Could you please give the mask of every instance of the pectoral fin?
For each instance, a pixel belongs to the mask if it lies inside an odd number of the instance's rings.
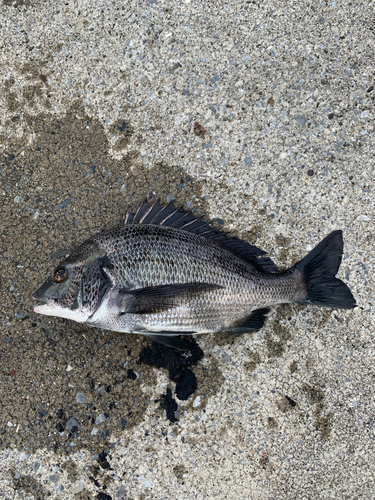
[[[187,284],[168,285],[164,285],[131,290],[120,290],[119,292],[123,298],[124,309],[120,314],[126,314],[130,313],[139,314],[148,314],[157,313],[185,304],[189,301],[203,294],[223,287],[214,284],[200,283],[185,283]]]

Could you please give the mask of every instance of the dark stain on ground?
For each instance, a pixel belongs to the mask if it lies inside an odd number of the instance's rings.
[[[277,315],[272,324],[272,334],[269,330],[265,332],[265,336],[267,348],[267,354],[269,358],[280,357],[287,349],[289,340],[292,338],[291,333],[291,329],[293,325],[293,317],[296,312],[296,304],[284,304],[277,307]]]
[[[134,133],[134,127],[127,121],[121,119],[116,121],[110,126],[109,131],[112,135],[118,136],[116,142],[113,148],[116,153],[126,148],[130,144],[131,137]]]
[[[176,422],[178,419],[176,415],[178,408],[178,406],[175,400],[172,396],[172,391],[168,387],[166,394],[161,395],[161,402],[160,407],[166,411],[166,415],[167,419],[171,422]]]
[[[179,400],[186,400],[197,390],[197,379],[191,367],[197,364],[204,354],[194,338],[191,337],[184,340],[190,351],[188,354],[182,354],[177,350],[155,342],[143,349],[139,357],[138,363],[159,368],[163,368],[167,370],[172,381],[176,382],[175,394]],[[167,388],[167,393],[161,396],[161,407],[165,409],[167,413],[167,417],[172,423],[177,420],[175,414],[177,410],[177,404],[172,396],[171,390]]]
[[[36,500],[44,500],[51,496],[51,492],[47,491],[40,482],[38,482],[35,478],[26,475],[18,477],[18,478],[14,477],[13,482],[13,486],[16,491],[21,491],[25,494],[30,495]]]
[[[194,122],[193,127],[193,133],[198,137],[204,139],[207,133],[207,130],[198,122]]]
[[[267,422],[267,426],[272,429],[274,429],[278,427],[278,423],[275,417],[268,417]]]
[[[96,498],[99,500],[112,500],[112,496],[103,492],[100,492],[98,493]]]
[[[186,479],[182,476],[186,475],[187,471],[184,465],[182,464],[177,466],[176,465],[173,469],[173,472],[177,479],[181,484],[184,484],[184,479]]]
[[[165,203],[168,194],[174,196],[177,204],[195,199],[202,200],[202,188],[177,167],[164,164],[151,169],[143,167],[136,152],[129,152],[121,161],[113,159],[108,153],[110,147],[101,122],[87,116],[79,103],[72,103],[66,116],[58,118],[47,113],[27,114],[19,101],[17,109],[20,121],[10,122],[9,127],[24,126],[24,135],[21,139],[13,137],[5,141],[6,149],[0,158],[1,179],[5,195],[1,198],[2,229],[0,235],[0,327],[0,375],[2,380],[0,404],[0,446],[15,448],[31,453],[42,446],[59,454],[70,454],[80,448],[86,448],[93,452],[108,448],[110,439],[142,421],[156,380],[146,365],[138,364],[140,353],[150,342],[140,336],[104,332],[91,328],[83,330],[81,325],[63,319],[38,316],[33,312],[31,294],[43,282],[54,267],[72,248],[100,230],[118,223],[130,202],[134,209],[147,196],[151,202],[156,200],[156,193]],[[223,379],[215,366],[194,368],[187,362],[178,374],[178,363],[172,376],[177,385],[177,395],[183,399],[194,391],[204,387],[207,397],[216,392]],[[31,66],[22,69],[48,91],[38,76],[46,73],[43,68]],[[125,115],[117,127],[119,136],[131,128]],[[203,211],[207,202],[197,200],[196,209]],[[141,383],[150,386],[149,393],[141,391]],[[194,353],[202,352],[192,342]],[[135,371],[139,372],[139,377],[134,378]],[[27,136],[32,133],[32,142]]]
[[[3,2],[2,2],[4,6],[10,6],[15,8],[20,7],[27,7],[34,6],[35,4],[35,0],[31,1],[25,0],[3,0]]]
[[[286,413],[287,411],[295,408],[297,404],[296,401],[289,396],[287,395],[283,395],[282,397],[276,404],[279,409],[282,413]]]
[[[298,369],[298,363],[296,361],[292,361],[292,362],[289,367],[289,369],[291,373],[295,373]]]
[[[79,493],[74,495],[74,499],[77,500],[91,500],[92,498],[92,494],[88,491],[84,489],[84,490]]]
[[[332,422],[333,416],[331,412],[324,414],[325,409],[323,404],[325,395],[321,388],[304,383],[302,387],[302,391],[306,394],[310,403],[315,405],[313,412],[314,420],[314,426],[320,433],[321,438],[325,440],[329,438],[331,433],[332,427]]]
[[[249,372],[253,372],[261,361],[261,358],[258,352],[247,351],[247,357],[250,359],[247,361],[245,361],[243,365],[245,369]]]
[[[291,242],[291,238],[287,237],[284,236],[280,234],[274,238],[279,249],[279,250],[278,260],[283,266],[288,267],[292,264],[289,246]],[[295,263],[294,261],[293,264]]]

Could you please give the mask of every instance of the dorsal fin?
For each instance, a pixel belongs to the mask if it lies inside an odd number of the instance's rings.
[[[126,216],[122,220],[122,224],[148,224],[173,227],[185,231],[190,232],[214,240],[227,248],[237,255],[241,257],[262,270],[263,272],[270,273],[278,272],[278,267],[270,258],[266,256],[266,252],[236,237],[228,236],[226,233],[214,228],[190,212],[186,212],[183,208],[176,208],[172,201],[163,207],[158,199],[153,205],[148,204],[147,199],[142,203],[134,214],[127,210]]]

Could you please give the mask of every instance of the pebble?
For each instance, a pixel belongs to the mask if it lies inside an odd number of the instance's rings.
[[[306,124],[307,120],[305,117],[301,116],[296,116],[292,118],[297,122],[297,124],[300,126],[304,126]]]
[[[146,479],[142,476],[141,476],[138,478],[141,483],[146,487],[148,488],[152,487],[151,483]]]
[[[73,493],[76,494],[82,492],[84,488],[84,485],[82,481],[79,481],[79,482],[72,490]]]
[[[70,430],[75,426],[79,427],[79,424],[75,417],[71,417],[66,424],[66,430]]]
[[[54,475],[49,476],[49,481],[53,483],[56,483],[57,481],[57,477],[54,473]]]
[[[85,395],[82,393],[77,393],[76,396],[76,401],[79,403],[85,403],[86,401]]]
[[[193,407],[198,407],[201,403],[200,398],[201,400],[200,396],[197,396],[194,401],[193,403]]]
[[[126,493],[126,491],[124,485],[120,485],[120,486],[116,494],[116,498],[120,499],[124,497]]]
[[[102,423],[106,420],[106,416],[105,418],[104,414],[101,414],[96,417],[95,424],[98,425]]]

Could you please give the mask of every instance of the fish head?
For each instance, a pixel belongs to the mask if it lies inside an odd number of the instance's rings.
[[[84,323],[98,308],[106,292],[112,283],[108,269],[112,267],[108,258],[99,248],[95,242],[88,240],[79,247],[55,268],[50,278],[36,291],[32,293],[32,298],[45,304],[34,306],[34,312],[50,316],[55,316],[73,320],[77,322]]]

